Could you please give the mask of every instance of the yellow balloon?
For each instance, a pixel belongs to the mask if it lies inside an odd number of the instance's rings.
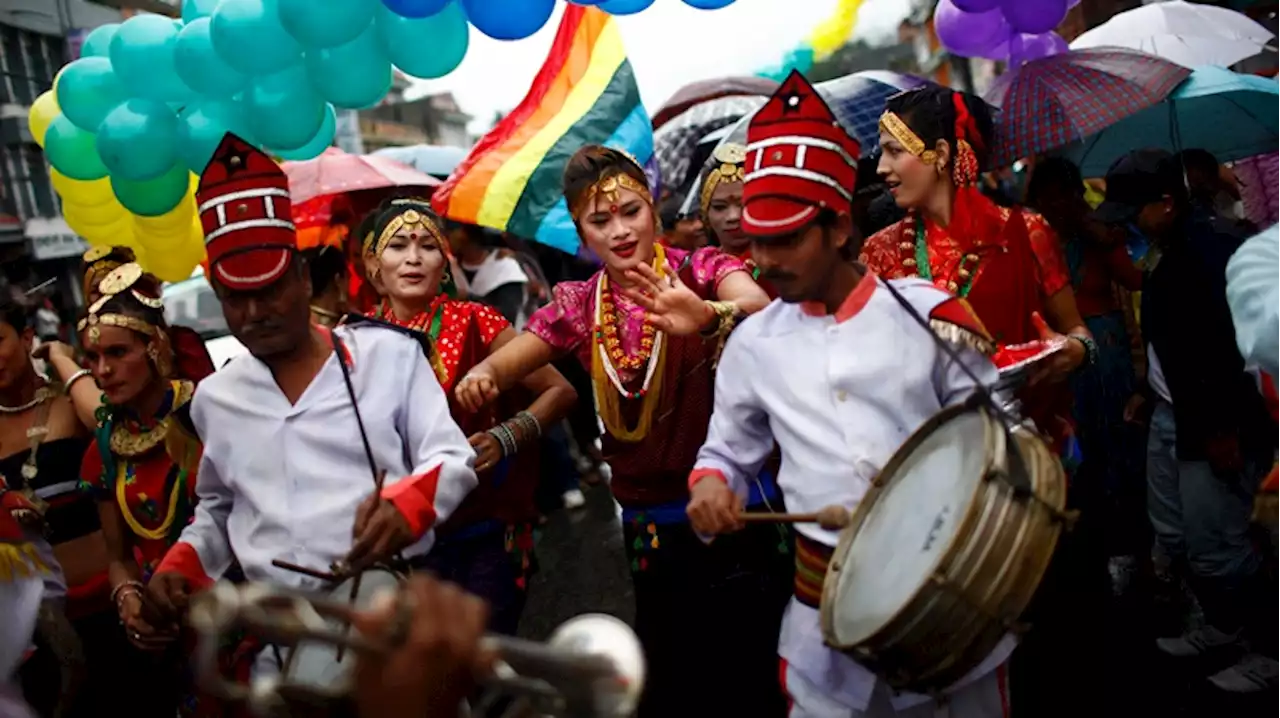
[[[30,132],[36,144],[43,149],[45,135],[50,124],[61,112],[57,101],[55,92],[51,90],[44,93],[37,98],[30,107],[28,119]]]
[[[69,216],[63,215],[66,221],[73,231],[93,245],[120,246],[133,246],[135,242],[132,224],[127,216],[109,224],[103,225],[84,224],[73,214]]]
[[[50,169],[50,175],[51,183],[64,201],[68,201],[80,206],[98,206],[109,202],[114,204],[124,211],[116,199],[108,178],[86,181],[71,179],[62,174],[55,169]]]
[[[203,258],[203,246],[191,242],[189,237],[184,240],[167,241],[162,238],[151,237],[142,239],[147,258],[144,268],[165,282],[175,282],[187,279]]]
[[[63,201],[63,217],[74,217],[76,222],[81,225],[99,227],[114,224],[128,218],[129,214],[120,205],[107,204],[92,206],[87,206],[68,201]]]

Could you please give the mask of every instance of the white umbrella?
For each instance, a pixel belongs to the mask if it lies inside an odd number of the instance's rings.
[[[1115,15],[1105,23],[1081,35],[1069,45],[1073,49],[1104,47],[1124,47],[1143,51],[1187,67],[1210,65],[1227,67],[1262,52],[1274,37],[1274,33],[1243,14],[1229,9],[1179,0],[1172,0],[1147,5]]]

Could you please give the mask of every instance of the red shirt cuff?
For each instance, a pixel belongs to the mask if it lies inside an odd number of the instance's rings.
[[[204,569],[197,552],[190,544],[183,542],[178,542],[169,549],[155,570],[153,574],[170,573],[179,573],[189,581],[193,589],[200,590],[209,587],[213,582]]]
[[[701,480],[708,477],[712,477],[717,479],[729,486],[728,478],[718,469],[704,468],[695,468],[691,473],[688,480],[688,487],[691,492],[695,485]]]
[[[422,474],[407,476],[394,484],[383,489],[382,498],[392,503],[405,519],[415,537],[420,538],[434,525],[437,515],[434,505],[440,471],[440,465]]]

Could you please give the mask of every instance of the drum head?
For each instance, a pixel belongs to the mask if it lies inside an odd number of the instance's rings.
[[[906,607],[935,570],[955,538],[988,466],[986,433],[990,422],[984,413],[972,410],[955,414],[933,427],[923,426],[886,465],[883,489],[864,498],[864,519],[851,525],[834,558],[840,561],[834,591],[826,591],[833,605],[824,607],[829,613],[828,640],[838,647],[853,647],[881,631]]]
[[[338,647],[329,644],[317,642],[305,642],[297,645],[288,660],[285,675],[292,682],[323,690],[334,690],[347,680],[355,659],[355,652],[349,649],[342,652],[342,659],[338,661]],[[397,589],[400,584],[399,578],[393,573],[383,570],[372,570],[363,572],[358,594],[354,602],[358,608],[368,608],[373,597],[385,589]],[[339,584],[327,594],[327,598],[345,603],[350,600],[354,577]],[[341,628],[341,622],[329,619],[328,624],[331,628]],[[314,620],[325,621],[316,613]]]

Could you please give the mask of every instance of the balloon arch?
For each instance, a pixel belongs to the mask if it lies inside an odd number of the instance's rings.
[[[440,78],[454,70],[467,53],[470,27],[498,40],[519,40],[540,30],[561,0],[324,0],[324,12],[316,12],[316,0],[183,0],[181,20],[147,14],[97,28],[84,40],[80,58],[61,69],[52,89],[34,101],[28,118],[33,138],[45,151],[68,225],[92,244],[132,246],[146,268],[169,282],[186,278],[205,255],[194,198],[196,180],[224,133],[234,132],[285,160],[314,158],[334,141],[336,109],[364,109],[377,105],[391,88],[395,70],[418,79]],[[621,16],[646,10],[655,0],[571,0]],[[707,10],[726,7],[735,0],[683,0],[689,6]]]

